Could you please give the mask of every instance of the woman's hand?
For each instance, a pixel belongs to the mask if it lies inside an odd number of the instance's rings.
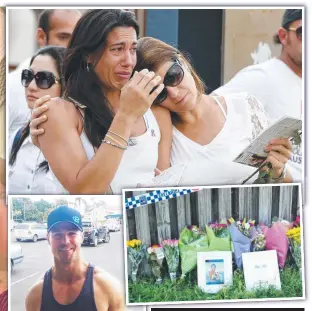
[[[126,85],[122,88],[120,98],[120,107],[117,114],[121,115],[126,118],[134,122],[140,117],[149,109],[156,98],[164,88],[164,84],[160,84],[161,78],[160,76],[155,76],[155,73],[146,69],[144,69],[139,72],[135,72],[133,76]],[[150,92],[156,87],[157,87],[152,93]]]
[[[284,168],[287,162],[290,158],[292,153],[292,147],[291,143],[288,138],[278,138],[270,141],[268,145],[266,146],[265,151],[268,152],[268,156],[266,160],[267,163],[271,163],[273,171],[273,173],[272,178],[275,179],[279,178],[282,174]]]
[[[51,99],[50,95],[46,95],[36,100],[34,107],[32,111],[30,126],[30,133],[32,141],[33,144],[40,148],[40,145],[38,140],[38,136],[43,134],[44,133],[44,129],[40,128],[38,130],[38,126],[44,122],[47,121],[47,116],[42,113],[46,112],[48,110],[48,106],[44,104]]]

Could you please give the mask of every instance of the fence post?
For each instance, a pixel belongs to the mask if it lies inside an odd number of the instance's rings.
[[[272,186],[261,186],[263,187],[259,187],[259,223],[262,222],[267,224],[271,223],[272,217]]]
[[[232,214],[231,207],[231,188],[219,188],[218,191],[218,203],[219,217],[219,221],[228,219],[231,215]]]
[[[162,201],[155,203],[156,215],[157,226],[158,238],[158,243],[160,244],[163,240],[172,238],[171,237],[170,221],[169,204],[169,203],[167,199],[166,201]]]
[[[145,206],[141,206],[134,208],[135,216],[135,222],[137,235],[137,239],[141,240],[143,244],[147,245],[149,247],[151,243],[150,234],[149,218],[148,213],[148,207],[146,204]],[[145,257],[144,257],[141,263],[143,269],[143,274],[147,275],[151,275],[151,270],[147,262],[147,258]],[[146,191],[145,191],[137,191],[133,192],[133,196],[142,195],[146,193]]]
[[[177,220],[178,230],[179,234],[186,225],[186,203],[185,205],[186,199],[186,195],[184,196],[180,196],[176,198],[177,202]]]
[[[239,189],[239,219],[247,218],[245,219],[247,220],[256,218],[255,217],[255,215],[253,215],[252,196],[252,188],[250,187],[242,187],[240,188]]]
[[[197,194],[198,214],[197,216],[199,221],[199,226],[202,227],[212,221],[211,200],[211,189],[202,189],[202,190],[196,193]]]
[[[279,208],[279,218],[284,219],[288,221],[292,221],[292,202],[293,186],[291,185],[281,185],[280,188]]]

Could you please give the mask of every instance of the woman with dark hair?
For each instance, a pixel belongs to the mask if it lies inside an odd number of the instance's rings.
[[[37,109],[33,113],[33,118],[46,110],[47,121],[41,125],[42,129],[37,130],[33,134],[45,133],[39,136],[39,145],[57,179],[69,193],[82,194],[101,194],[105,192],[120,193],[122,188],[133,187],[138,183],[148,181],[154,177],[154,168],[163,170],[170,167],[171,125],[169,112],[160,107],[155,107],[153,114],[149,108],[164,86],[160,85],[160,78],[146,69],[136,73],[131,77],[136,61],[136,49],[139,27],[132,12],[119,10],[90,10],[83,15],[76,26],[66,53],[64,71],[66,86],[66,91],[62,99],[53,99],[41,106],[45,100],[39,100],[36,105]],[[36,127],[38,119],[31,126]]]
[[[160,76],[165,87],[155,100],[152,106],[162,106],[170,111],[173,125],[173,138],[171,154],[171,165],[193,163],[198,169],[199,175],[194,170],[192,175],[197,177],[198,184],[208,184],[208,174],[202,174],[205,168],[212,168],[206,173],[217,172],[212,174],[211,183],[221,184],[225,181],[236,183],[240,183],[249,175],[254,172],[256,168],[232,162],[249,144],[255,138],[269,125],[269,120],[260,102],[250,94],[233,94],[225,97],[206,95],[204,91],[205,87],[188,60],[175,48],[155,38],[145,37],[138,41],[136,70],[146,69],[155,71]],[[277,138],[271,141],[266,147],[267,157],[265,161],[271,164],[273,171],[271,180],[281,182],[292,182],[291,176],[286,176],[286,163],[289,159],[291,154],[291,145],[288,139]],[[184,183],[191,185],[197,178],[192,179],[184,177]],[[220,175],[225,175],[222,181]]]
[[[53,181],[48,165],[39,149],[31,142],[30,135],[30,120],[25,126],[17,130],[14,134],[9,145],[10,150],[9,155],[9,194],[46,194],[61,193],[62,189],[58,184]],[[39,50],[31,59],[29,68],[22,71],[21,78],[21,82],[25,89],[26,101],[29,109],[33,109],[36,100],[46,95],[53,97],[59,97],[63,94],[64,88],[64,80],[62,72],[65,49],[64,47],[48,46]]]

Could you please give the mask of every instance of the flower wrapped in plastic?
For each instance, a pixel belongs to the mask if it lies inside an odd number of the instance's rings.
[[[208,227],[212,229],[214,233],[215,236],[219,238],[222,238],[230,236],[230,235],[226,221],[221,221],[220,223],[216,222],[211,223]]]
[[[145,255],[146,250],[146,246],[142,244],[143,243],[139,240],[134,239],[126,242],[127,248],[128,257],[131,263],[131,278],[133,282],[136,282],[138,269],[141,262]]]
[[[181,278],[183,279],[187,273],[195,268],[197,264],[197,253],[202,252],[209,251],[207,234],[203,232],[196,226],[187,226],[181,231],[179,239],[179,246],[181,261],[181,267],[182,273]]]
[[[279,220],[273,219],[271,227],[263,225],[261,227],[265,236],[266,241],[265,250],[276,250],[277,254],[279,267],[282,269],[284,267],[287,257],[288,250],[289,246],[288,237],[287,239],[286,232],[293,226],[287,221],[283,220]]]
[[[215,223],[212,223],[208,226],[206,226],[206,229],[208,240],[209,251],[230,251],[231,249],[231,245],[230,232],[228,227],[226,223],[224,222],[219,223],[213,222]]]
[[[255,222],[254,220],[249,220],[248,223],[244,217],[244,220],[235,222],[236,221],[232,218],[229,219],[230,227],[230,232],[233,245],[235,262],[238,268],[242,268],[242,254],[245,253],[250,252],[251,250],[253,240],[256,235]]]
[[[147,249],[147,255],[149,264],[150,264],[153,275],[156,277],[156,284],[160,284],[162,281],[161,269],[163,264],[163,261],[165,257],[165,253],[163,247],[160,245],[153,245]]]
[[[265,242],[266,244],[265,236],[261,228],[259,226],[256,230],[256,234],[253,243],[253,251],[261,251],[265,250]]]
[[[288,230],[286,234],[288,238],[289,241],[290,251],[295,262],[298,268],[301,270],[301,230],[300,226],[297,226],[293,228]]]
[[[173,240],[164,240],[162,243],[163,248],[165,252],[165,255],[168,267],[170,278],[172,282],[176,282],[176,277],[177,271],[179,264],[179,250],[178,243],[179,241],[175,239],[171,239]]]

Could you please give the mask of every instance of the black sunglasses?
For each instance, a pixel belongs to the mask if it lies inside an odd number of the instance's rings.
[[[301,26],[297,28],[291,28],[293,27],[288,28],[289,31],[293,31],[296,32],[296,35],[299,40],[302,40],[302,26]]]
[[[157,96],[153,103],[153,104],[158,105],[162,103],[167,97],[168,96],[168,92],[166,86],[174,87],[180,84],[182,81],[184,77],[184,71],[180,62],[176,59],[172,65],[168,70],[164,78],[163,82],[165,86],[161,93]],[[157,86],[150,92],[152,93],[157,87]]]
[[[36,85],[41,89],[48,89],[53,85],[56,83],[60,83],[60,79],[55,77],[55,76],[52,72],[46,71],[38,71],[35,75],[34,72],[30,69],[25,69],[22,71],[21,78],[21,82],[24,87],[28,87],[33,79],[35,79]]]

